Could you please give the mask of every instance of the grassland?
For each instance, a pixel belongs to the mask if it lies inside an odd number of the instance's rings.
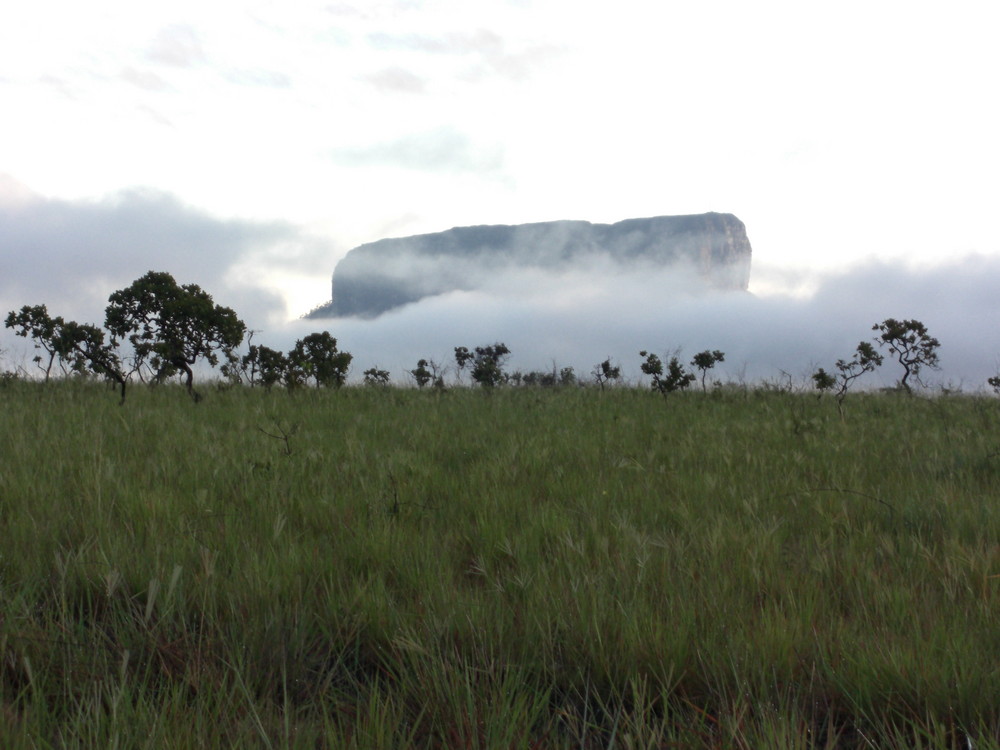
[[[637,389],[501,389],[492,394],[470,390],[212,391],[197,405],[176,388],[134,389],[125,405],[94,384],[8,382],[0,391],[0,747],[535,748],[999,748],[1000,739],[1000,402],[984,396],[850,395],[842,421],[833,402],[810,395],[739,389],[661,396]]]

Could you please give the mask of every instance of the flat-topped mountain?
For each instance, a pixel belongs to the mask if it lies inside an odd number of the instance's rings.
[[[525,224],[460,227],[441,232],[381,240],[355,247],[335,266],[332,282],[332,302],[313,311],[308,317],[373,317],[423,298],[459,290],[470,291],[481,287],[490,277],[512,269],[569,270],[590,259],[608,261],[625,269],[650,267],[660,269],[682,263],[694,268],[711,288],[747,290],[752,252],[743,222],[730,214],[707,214],[631,219],[608,225],[573,220]]]

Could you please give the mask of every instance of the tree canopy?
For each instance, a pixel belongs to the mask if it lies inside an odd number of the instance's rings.
[[[652,377],[652,388],[664,396],[675,391],[684,390],[696,379],[694,374],[687,372],[677,356],[671,356],[665,370],[663,361],[658,355],[643,350],[638,354],[646,359],[640,366],[643,373]]]
[[[703,392],[706,390],[705,378],[708,370],[714,368],[715,364],[723,362],[725,358],[724,352],[717,350],[705,350],[695,355],[690,364],[701,371],[701,381]]]
[[[904,369],[904,375],[899,384],[908,392],[912,391],[907,381],[911,375],[919,382],[919,374],[923,365],[937,370],[939,361],[937,353],[940,343],[936,338],[930,336],[926,326],[918,320],[898,320],[889,317],[881,323],[875,324],[872,329],[880,334],[874,340],[881,346],[886,346]]]
[[[45,374],[45,381],[49,380],[52,368],[56,360],[65,361],[67,354],[66,345],[63,339],[64,320],[60,317],[51,318],[45,304],[32,306],[24,305],[19,312],[10,311],[5,321],[5,327],[12,329],[16,335],[25,338],[31,338],[34,342],[34,348],[43,350],[48,356],[47,361],[39,354],[32,359]]]
[[[197,399],[193,386],[193,367],[201,358],[215,366],[218,362],[218,353],[233,350],[242,343],[247,328],[232,309],[215,304],[211,296],[195,284],[179,285],[169,273],[150,271],[128,287],[111,294],[107,308],[105,325],[115,341],[127,339],[132,344],[137,369],[147,363],[156,371],[157,380],[183,371],[188,392]]]
[[[66,321],[61,316],[51,317],[45,304],[33,306],[25,306],[18,312],[11,311],[6,318],[5,326],[14,330],[16,335],[32,339],[36,348],[44,350],[49,356],[46,363],[40,355],[33,359],[43,371],[47,383],[54,362],[58,360],[64,372],[83,373],[90,371],[118,384],[121,392],[121,402],[125,400],[127,378],[115,345],[105,341],[105,332],[97,326]]]
[[[346,381],[353,355],[348,352],[338,351],[337,340],[328,332],[324,331],[310,334],[304,338],[297,341],[288,356],[288,366],[289,372],[287,377],[289,384],[302,383],[311,378],[317,387],[341,387]]]

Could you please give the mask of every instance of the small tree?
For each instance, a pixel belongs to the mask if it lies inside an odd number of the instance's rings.
[[[83,373],[88,370],[116,384],[120,390],[120,404],[125,401],[128,376],[125,372],[115,342],[105,342],[105,332],[96,326],[88,324],[79,324],[71,321],[64,324],[62,339],[65,347],[71,358],[72,368],[75,372]]]
[[[124,403],[128,376],[124,371],[121,360],[114,342],[105,342],[105,332],[94,325],[66,321],[61,317],[49,317],[46,305],[24,306],[19,313],[11,312],[6,319],[5,327],[14,328],[16,335],[33,338],[36,347],[44,350],[49,356],[46,366],[42,366],[42,356],[35,357],[35,361],[44,372],[47,382],[54,361],[58,359],[61,365],[76,373],[82,374],[89,371],[117,384],[120,388],[122,404]]]
[[[621,370],[620,366],[613,366],[609,357],[597,364],[592,369],[591,374],[595,381],[600,387],[603,392],[605,385],[615,381],[621,381]]]
[[[510,353],[509,348],[504,344],[499,342],[489,346],[476,347],[472,365],[471,374],[473,381],[485,388],[493,388],[503,383],[506,377],[502,367]],[[456,359],[458,359],[458,350],[456,350]]]
[[[646,359],[641,365],[642,372],[652,377],[652,388],[665,396],[672,392],[685,389],[696,379],[694,374],[688,373],[680,362],[677,356],[672,356],[665,371],[663,361],[655,354],[642,350],[639,354]]]
[[[444,388],[443,369],[436,363],[432,360],[420,359],[415,369],[408,371],[413,378],[419,388],[423,388],[432,383],[436,388]]]
[[[553,365],[552,370],[546,371],[531,371],[524,373],[517,371],[506,377],[507,382],[511,383],[517,386],[540,387],[550,388],[563,384],[560,378],[560,374]]]
[[[114,292],[110,297],[106,313],[105,326],[112,335],[112,343],[127,338],[133,347],[136,369],[147,362],[156,370],[158,380],[183,371],[188,392],[196,401],[199,397],[193,387],[193,366],[202,359],[214,366],[218,364],[218,353],[230,351],[241,345],[247,328],[232,309],[214,304],[212,297],[195,284],[179,285],[169,273],[150,271],[125,289]]]
[[[837,385],[837,379],[832,375],[826,372],[824,368],[819,368],[816,372],[812,374],[811,378],[814,382],[814,387],[820,391],[820,399],[824,392],[831,390]]]
[[[252,388],[259,385],[269,389],[278,384],[286,377],[289,365],[288,360],[282,352],[263,345],[251,345],[247,354],[238,360],[240,368]]]
[[[433,376],[431,372],[428,368],[429,364],[428,360],[420,358],[415,369],[408,371],[413,378],[419,388],[423,388],[431,382]]]
[[[448,368],[440,365],[433,360],[428,360],[427,366],[429,367],[432,377],[432,382],[433,387],[439,390],[443,390],[445,387],[445,382],[444,377]]]
[[[10,311],[5,321],[5,327],[14,330],[15,335],[33,340],[35,349],[42,349],[48,356],[46,361],[40,354],[32,359],[44,373],[46,383],[49,379],[52,367],[57,359],[64,360],[67,354],[65,343],[61,340],[64,321],[61,317],[51,318],[45,304],[32,306],[23,306],[19,312]]]
[[[928,335],[926,326],[918,320],[898,320],[890,318],[873,326],[872,330],[880,332],[875,340],[878,345],[887,347],[904,369],[904,375],[899,384],[909,393],[913,392],[907,382],[911,375],[919,382],[919,374],[922,367],[926,366],[938,370],[938,361],[937,350],[940,346],[940,341]]]
[[[257,384],[258,368],[258,346],[252,345],[252,339],[259,331],[247,329],[244,341],[248,346],[249,350],[247,354],[241,356],[235,349],[224,350],[223,355],[226,361],[220,366],[221,373],[234,384],[241,384],[246,383],[252,387]]]
[[[376,366],[364,371],[363,376],[363,381],[365,385],[370,386],[387,387],[390,382],[390,374],[388,370],[381,369]]]
[[[988,378],[988,384],[994,389],[995,393],[1000,394],[1000,375],[992,376],[993,377]]]
[[[661,383],[661,390],[665,393],[677,390],[685,390],[696,378],[694,374],[687,372],[677,357],[671,357],[667,369],[667,374]]]
[[[288,356],[288,366],[286,372],[286,381],[289,387],[305,382],[311,377],[318,388],[324,386],[339,388],[345,383],[353,355],[347,352],[340,352],[337,347],[337,340],[327,332],[317,332],[297,341]]]
[[[883,357],[875,349],[870,342],[862,341],[858,345],[852,358],[846,361],[842,359],[838,360],[835,365],[838,372],[836,376],[830,375],[821,368],[811,376],[818,390],[831,390],[838,386],[836,395],[839,412],[843,418],[843,403],[850,386],[854,381],[865,373],[872,372],[883,363]]]
[[[519,371],[504,375],[505,382],[518,386],[539,387],[565,387],[575,385],[577,381],[575,372],[573,367],[558,367],[554,360],[551,369],[547,371],[530,371],[526,373]]]
[[[475,360],[475,356],[468,348],[463,346],[464,347],[455,347],[454,354],[457,367],[457,378],[460,383],[462,379],[462,374],[467,366]]]
[[[663,375],[663,363],[658,355],[642,350],[638,354],[646,359],[641,365],[641,371],[645,374],[651,376],[653,380],[652,385],[653,389],[659,390],[658,383]]]
[[[701,371],[701,383],[703,387],[703,392],[707,391],[705,380],[708,370],[714,368],[715,364],[724,361],[724,352],[717,350],[706,350],[695,355],[690,364]]]

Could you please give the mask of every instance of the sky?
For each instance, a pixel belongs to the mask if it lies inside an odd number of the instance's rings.
[[[283,348],[318,324],[298,317],[329,299],[332,269],[348,250],[365,242],[462,226],[576,219],[607,223],[629,218],[720,211],[744,221],[754,250],[750,295],[691,297],[670,277],[596,277],[582,269],[565,277],[501,279],[474,294],[451,294],[372,321],[323,321],[363,368],[377,363],[400,377],[421,355],[447,361],[453,346],[505,341],[524,370],[568,363],[582,372],[609,355],[637,374],[637,350],[725,349],[727,378],[806,377],[810,368],[846,356],[885,317],[920,318],[942,342],[940,382],[978,388],[1000,363],[1000,245],[994,216],[1000,200],[1000,108],[995,104],[1000,50],[993,37],[1000,11],[989,2],[721,2],[518,0],[382,0],[158,2],[38,0],[0,8],[0,313],[39,302],[65,317],[100,322],[108,295],[150,270],[169,270],[180,283],[197,283],[240,314],[264,343]],[[0,370],[30,361],[31,345],[0,330]],[[891,383],[900,373],[885,371],[870,382]]]

